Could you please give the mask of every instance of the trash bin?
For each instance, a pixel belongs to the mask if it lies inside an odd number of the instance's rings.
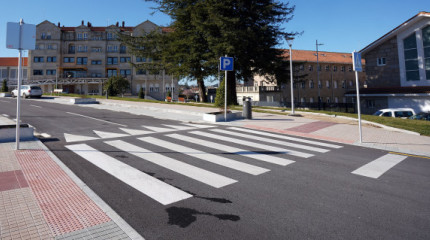
[[[252,119],[252,109],[251,98],[247,97],[245,99],[244,97],[243,105],[243,109],[242,116],[246,119]]]

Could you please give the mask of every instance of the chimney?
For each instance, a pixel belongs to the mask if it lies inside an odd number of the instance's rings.
[[[116,22],[116,27],[119,27],[119,22]]]
[[[126,26],[125,25],[125,21],[122,21],[122,27]]]
[[[60,27],[60,22],[58,22],[58,27]]]
[[[87,22],[87,27],[90,27],[90,22]]]
[[[81,25],[84,25],[84,20],[82,20],[81,23]]]

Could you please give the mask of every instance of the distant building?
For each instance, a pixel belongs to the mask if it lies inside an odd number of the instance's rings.
[[[70,93],[89,94],[102,94],[103,83],[111,76],[122,75],[130,81],[131,86],[130,93],[137,94],[142,87],[146,97],[163,100],[168,92],[172,90],[177,98],[178,92],[175,88],[177,81],[170,76],[166,76],[161,72],[155,75],[150,74],[145,70],[136,70],[129,62],[146,64],[152,60],[149,58],[133,56],[128,50],[126,46],[117,40],[116,34],[121,33],[136,36],[141,36],[149,32],[156,30],[167,32],[168,28],[159,27],[150,21],[146,21],[134,27],[125,26],[124,23],[102,27],[93,26],[88,22],[85,26],[84,21],[78,27],[66,27],[54,24],[48,21],[44,21],[36,26],[36,50],[29,51],[29,82],[40,85],[45,92],[51,92],[58,82],[58,87]]]
[[[367,89],[360,90],[361,100],[361,105],[364,113],[372,113],[381,108],[408,107],[414,108],[415,112],[430,111],[430,12],[421,12],[408,20],[381,37],[364,48],[360,51],[366,62],[366,79],[368,87]],[[347,95],[354,95],[356,92],[352,92]]]
[[[318,51],[319,79],[318,83],[317,60],[317,55],[316,51],[302,50],[294,50],[293,48],[292,52],[294,87],[293,85],[295,106],[300,107],[307,107],[318,108],[318,95],[323,105],[338,103],[352,103],[355,99],[345,97],[345,93],[355,88],[355,75],[352,69],[352,60],[351,53],[342,53]],[[290,80],[286,79],[287,84],[279,84],[276,82],[266,82],[264,78],[260,76],[255,76],[254,78],[245,82],[243,87],[237,87],[237,91],[238,101],[241,102],[243,97],[250,97],[255,105],[276,106],[285,106],[289,107],[291,105]],[[362,72],[359,76],[360,87],[364,86],[365,75]],[[290,57],[289,50],[285,50],[284,55],[285,61],[289,62]]]
[[[19,61],[17,57],[1,57],[0,60],[0,83],[2,83],[5,79],[7,82],[10,87],[16,84],[18,77],[18,67]],[[23,82],[27,81],[28,73],[27,62],[28,58],[24,57],[22,59],[22,78]]]

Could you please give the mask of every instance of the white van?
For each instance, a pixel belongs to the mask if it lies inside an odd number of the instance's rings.
[[[393,117],[407,118],[412,116],[416,114],[412,108],[389,108],[387,109],[383,109],[379,110],[372,115],[376,116]]]

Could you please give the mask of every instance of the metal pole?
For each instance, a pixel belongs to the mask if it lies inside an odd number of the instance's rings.
[[[225,106],[224,113],[225,123],[227,120],[227,71],[225,71]]]
[[[174,97],[173,99],[174,93],[174,87],[173,83],[174,83],[173,75],[171,75],[172,84],[171,87],[171,99],[172,103],[173,101]]]
[[[319,76],[319,61],[318,46],[318,42],[316,39],[316,46],[317,62],[317,80],[318,96],[318,110],[320,110],[320,86],[319,81],[320,83]]]
[[[291,103],[292,115],[296,114],[295,113],[294,108],[294,99],[293,84],[294,86],[293,77],[292,60],[292,44],[289,44],[290,48],[290,73],[291,89]]]
[[[16,124],[16,150],[19,150],[20,138],[20,117],[21,97],[21,81],[22,55],[22,50],[21,46],[22,40],[22,26],[24,23],[22,19],[20,19],[20,24],[19,43],[19,53],[18,72],[18,80],[17,78],[18,83],[17,87],[18,87],[17,105]]]
[[[358,71],[355,71],[356,84],[357,98],[357,106],[358,114],[359,132],[359,142],[362,143],[362,133],[361,116],[361,112],[360,99],[359,88]]]

